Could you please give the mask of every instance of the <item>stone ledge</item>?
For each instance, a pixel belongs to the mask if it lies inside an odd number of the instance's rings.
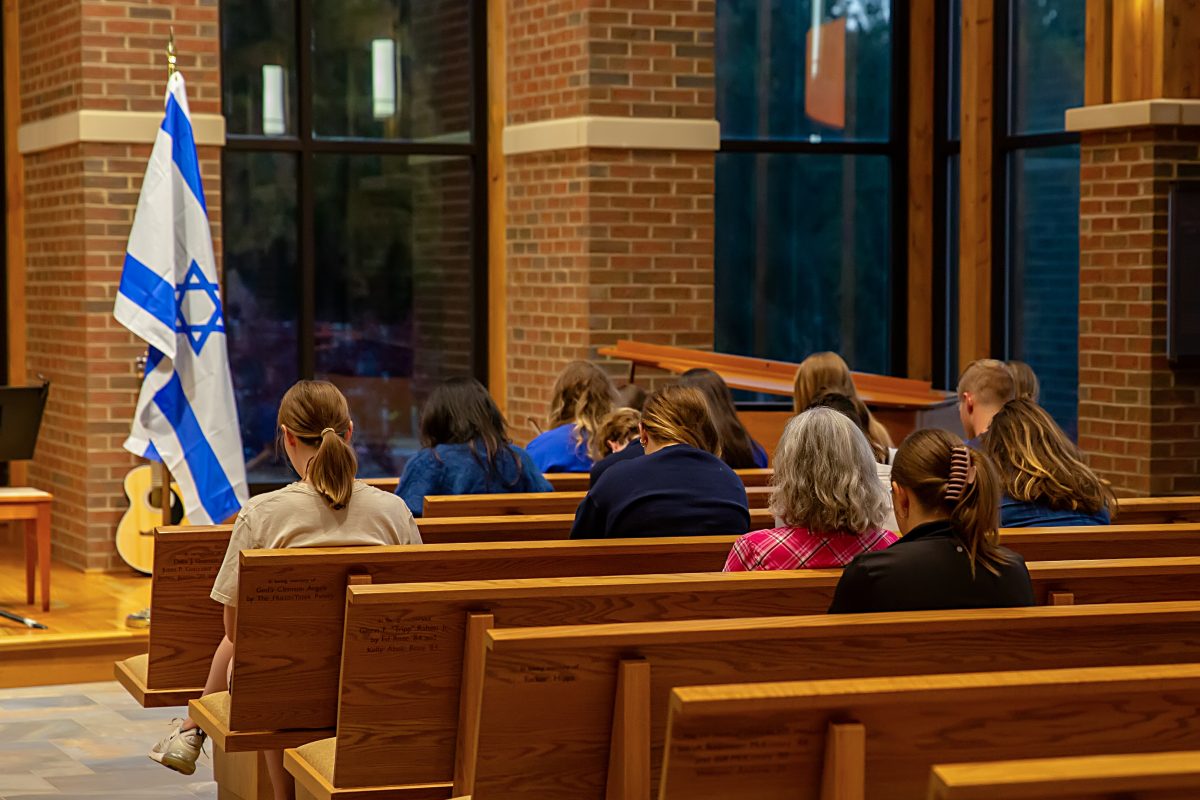
[[[23,125],[18,130],[18,151],[24,155],[83,142],[127,144],[153,144],[163,118],[162,112],[132,112],[83,109]],[[226,140],[224,116],[216,114],[192,114],[192,124],[197,146],[212,145],[223,146]]]
[[[510,155],[582,148],[606,148],[707,151],[714,152],[720,148],[720,126],[716,120],[684,120],[669,118],[638,118],[582,116],[551,120],[506,127],[503,134],[503,153]]]
[[[1155,126],[1200,125],[1200,100],[1178,99],[1153,99],[1073,108],[1066,112],[1066,131],[1083,132]]]

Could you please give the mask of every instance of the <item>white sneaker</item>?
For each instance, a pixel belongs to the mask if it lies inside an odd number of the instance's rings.
[[[186,775],[194,774],[196,762],[201,752],[206,735],[198,727],[186,731],[181,729],[182,721],[176,721],[171,733],[154,746],[148,755],[153,760],[169,768]]]

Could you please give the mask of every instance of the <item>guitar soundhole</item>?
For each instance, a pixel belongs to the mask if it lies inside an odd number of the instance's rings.
[[[170,515],[171,525],[178,525],[182,520],[184,515],[182,504],[177,496],[172,496]],[[149,494],[149,503],[150,507],[157,510],[161,509],[162,499],[162,487],[154,487]]]

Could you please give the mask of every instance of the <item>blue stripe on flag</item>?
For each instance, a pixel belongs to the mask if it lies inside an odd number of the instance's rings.
[[[176,308],[175,287],[127,252],[118,292],[124,295],[134,304],[143,309],[173,331],[176,327]]]
[[[155,402],[173,429],[179,441],[202,505],[215,524],[221,522],[242,507],[222,467],[188,401],[178,374],[173,374],[170,381],[155,394]]]
[[[172,137],[172,159],[203,209],[207,211],[205,198],[201,182],[197,153],[192,126],[187,116],[173,95],[169,95],[165,117],[161,128]]]

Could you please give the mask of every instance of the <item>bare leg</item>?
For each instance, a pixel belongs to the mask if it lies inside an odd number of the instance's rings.
[[[234,644],[228,637],[224,637],[214,655],[207,680],[203,692],[203,696],[227,690],[229,685],[229,674],[234,652]],[[181,726],[182,731],[196,728],[197,724],[188,716]]]
[[[274,800],[295,800],[295,787],[293,778],[285,769],[283,763],[283,750],[272,750],[263,752],[273,790]]]

